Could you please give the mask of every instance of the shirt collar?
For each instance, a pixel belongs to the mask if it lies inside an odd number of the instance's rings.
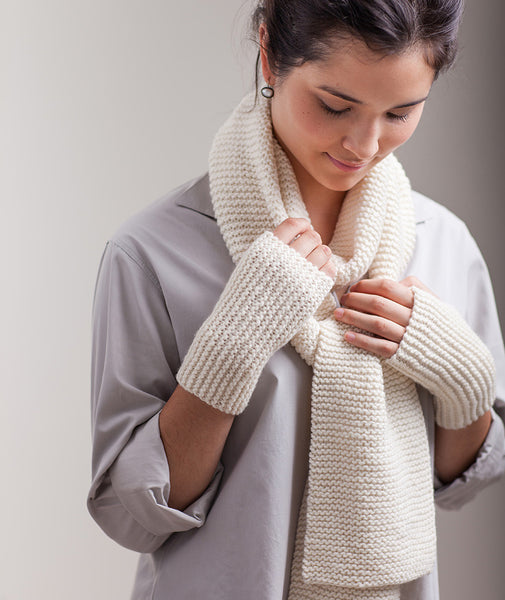
[[[208,172],[184,185],[180,192],[176,205],[185,208],[192,210],[210,218],[216,220],[211,199]]]

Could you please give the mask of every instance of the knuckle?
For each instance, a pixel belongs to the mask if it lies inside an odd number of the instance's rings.
[[[389,358],[394,355],[395,351],[396,351],[396,347],[393,343],[386,341],[381,341],[378,345],[378,351],[380,355],[386,358]]]
[[[310,239],[310,240],[314,242],[318,245],[322,245],[322,240],[320,235],[314,230],[309,230],[305,233]]]
[[[383,336],[386,334],[388,328],[387,326],[387,322],[383,319],[377,317],[377,318],[374,319],[373,324],[374,333]]]
[[[384,310],[385,306],[385,300],[381,297],[374,297],[372,300],[372,306],[373,310],[377,312],[381,312]]]
[[[420,282],[418,278],[414,276],[409,276],[402,282],[408,287],[416,286],[418,287],[420,286]]]
[[[288,217],[281,225],[284,225],[293,229],[298,229],[300,225],[299,221],[301,220],[292,217]]]
[[[392,293],[394,290],[395,283],[391,280],[387,279],[383,279],[380,283],[380,288],[385,294]]]

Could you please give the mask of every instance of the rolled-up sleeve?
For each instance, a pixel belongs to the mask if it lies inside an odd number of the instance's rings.
[[[493,409],[491,410],[493,419],[486,439],[481,447],[477,457],[473,464],[461,475],[449,484],[443,484],[435,474],[435,502],[440,508],[450,510],[459,508],[474,498],[482,488],[496,480],[502,475],[505,469],[505,440],[504,425],[502,420]]]
[[[179,361],[173,330],[160,285],[155,275],[133,249],[123,242],[109,242],[102,258],[95,293],[93,313],[92,387],[92,420],[93,442],[92,483],[88,498],[88,508],[93,518],[108,535],[123,546],[139,552],[152,552],[162,545],[172,533],[202,526],[216,494],[222,474],[223,466],[219,465],[209,486],[199,498],[183,512],[169,507],[170,471],[159,430],[159,413],[177,385],[174,374]]]

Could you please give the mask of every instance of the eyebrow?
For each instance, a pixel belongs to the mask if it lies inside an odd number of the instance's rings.
[[[363,102],[328,86],[323,85],[317,88],[346,101],[352,102],[361,105],[365,103]],[[405,108],[417,105],[425,101],[428,97],[429,96],[410,102],[393,107],[390,110]]]

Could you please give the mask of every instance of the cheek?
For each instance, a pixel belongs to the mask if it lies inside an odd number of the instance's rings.
[[[414,111],[410,119],[406,123],[402,124],[396,128],[392,126],[390,133],[390,138],[389,147],[393,149],[402,145],[413,135],[420,121],[422,114],[422,108],[418,111]]]
[[[318,149],[332,139],[331,133],[332,129],[328,126],[327,120],[322,117],[319,111],[314,110],[313,103],[309,102],[298,101],[292,105],[291,116],[290,121],[296,130],[299,138],[301,150],[309,150],[307,143],[311,146],[310,150]]]
[[[407,123],[397,126],[396,125],[391,128],[382,139],[382,147],[386,150],[391,151],[405,143],[413,134],[417,126],[418,120],[414,123]]]

